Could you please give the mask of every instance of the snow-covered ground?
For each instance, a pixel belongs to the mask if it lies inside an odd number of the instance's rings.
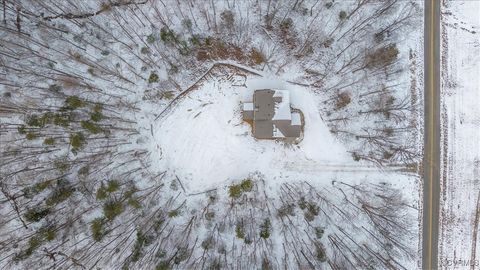
[[[152,156],[152,162],[160,168],[169,168],[183,183],[188,192],[195,193],[211,189],[223,184],[230,184],[231,180],[243,179],[253,172],[258,171],[272,179],[272,184],[280,184],[290,179],[311,181],[316,179],[321,184],[330,184],[331,179],[335,179],[341,174],[342,181],[357,183],[363,180],[371,174],[380,176],[388,173],[367,162],[355,162],[343,145],[332,135],[322,119],[316,104],[318,99],[308,88],[283,82],[280,78],[263,78],[249,77],[245,83],[238,84],[244,77],[227,76],[218,78],[211,77],[181,99],[175,107],[155,123],[151,149],[157,149]],[[257,140],[252,135],[251,126],[242,120],[241,102],[251,99],[254,89],[265,89],[265,88],[289,90],[291,105],[303,112],[305,120],[303,139],[296,145],[277,140]],[[390,179],[396,186],[402,182],[395,177]],[[379,176],[378,181],[390,181]]]
[[[446,1],[443,10],[443,14],[442,81],[442,115],[445,129],[443,141],[446,148],[443,157],[443,174],[442,226],[440,254],[439,261],[444,269],[466,269],[471,261],[478,266],[480,251],[477,238],[480,191],[480,66],[480,1]]]
[[[198,89],[193,91],[175,108],[157,124],[154,134],[160,150],[158,160],[165,163],[163,167],[173,169],[180,178],[184,180],[189,190],[197,192],[214,187],[230,179],[239,179],[244,178],[253,171],[261,171],[270,176],[278,176],[290,170],[307,165],[313,167],[332,164],[341,165],[347,165],[354,162],[345,149],[332,135],[322,120],[314,101],[315,97],[305,89],[298,86],[288,85],[279,86],[283,89],[290,90],[292,106],[301,110],[305,117],[305,128],[303,140],[298,144],[287,144],[272,140],[257,140],[252,137],[250,125],[242,120],[241,111],[241,102],[252,96],[254,87],[235,86],[228,80],[211,78]],[[268,81],[251,80],[246,86],[264,84],[257,89],[268,87]]]

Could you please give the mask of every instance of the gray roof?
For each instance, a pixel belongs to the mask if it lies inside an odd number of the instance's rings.
[[[290,117],[289,104],[282,103],[282,106],[289,106],[287,107],[283,107],[283,118],[274,120],[275,115],[282,99],[275,99],[277,91],[268,89],[263,89],[254,91],[253,102],[253,134],[255,138],[267,139],[289,137],[300,137],[301,126],[292,124]],[[288,95],[287,97],[283,97],[283,101],[289,101]],[[288,94],[286,91],[282,91],[281,95]],[[244,108],[244,111],[249,109]]]
[[[254,93],[254,99],[253,97],[255,111],[254,114],[254,120],[258,121],[265,120],[270,120],[273,118],[274,114],[274,109],[275,109],[273,97],[275,91],[271,90],[256,90]]]

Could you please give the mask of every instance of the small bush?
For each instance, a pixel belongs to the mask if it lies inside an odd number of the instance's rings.
[[[106,235],[106,231],[104,227],[106,223],[106,222],[105,218],[101,217],[102,218],[97,218],[92,221],[91,226],[92,236],[95,241],[101,241],[104,236]]]
[[[168,44],[172,44],[177,42],[177,38],[175,32],[166,28],[162,28],[160,34],[160,39],[164,42]]]
[[[261,224],[260,229],[260,237],[264,239],[265,239],[269,238],[270,234],[271,226],[270,220],[269,219],[265,219],[265,221]]]
[[[23,135],[27,133],[26,131],[26,127],[25,125],[21,125],[17,127],[17,129],[18,133]]]
[[[182,22],[182,26],[187,29],[190,30],[191,30],[192,26],[192,21],[189,19],[183,19]]]
[[[244,239],[245,237],[245,233],[243,225],[241,222],[237,222],[236,227],[235,226],[236,237],[240,239]]]
[[[110,180],[107,185],[107,189],[106,189],[109,193],[117,191],[119,189],[120,185],[117,180]]]
[[[153,83],[158,82],[159,78],[159,77],[156,73],[152,72],[149,77],[148,82],[149,83]]]
[[[28,132],[26,135],[26,139],[29,140],[33,140],[37,138],[37,134],[33,132]]]
[[[142,54],[149,54],[150,53],[150,49],[146,47],[142,47],[140,51]]]
[[[221,15],[221,19],[224,24],[227,28],[231,29],[233,28],[235,19],[234,18],[234,14],[229,10],[225,10],[219,15]]]
[[[172,91],[166,91],[162,93],[162,98],[169,99],[169,100],[173,98],[174,96],[174,92]]]
[[[232,198],[239,198],[241,196],[242,192],[242,187],[241,189],[240,185],[233,185],[229,187],[229,196]]]
[[[102,50],[101,53],[101,55],[106,56],[107,56],[111,53],[107,50]]]
[[[151,35],[148,35],[146,39],[147,43],[150,43],[151,44],[155,42],[156,40],[155,36],[153,34],[149,34]]]
[[[324,229],[320,227],[315,227],[315,235],[317,239],[320,239],[323,235],[324,233]]]
[[[103,119],[103,113],[102,115],[103,106],[100,104],[95,104],[93,111],[90,116],[90,119],[95,122],[98,122]]]
[[[74,110],[85,106],[85,102],[78,97],[76,96],[68,96],[65,102],[65,107],[63,108],[70,110]]]
[[[76,132],[78,133],[72,134],[70,136],[70,144],[72,147],[72,151],[75,153],[82,149],[86,144],[86,140],[84,135],[80,132]]]
[[[212,236],[209,236],[203,240],[201,244],[201,247],[206,250],[210,249],[212,248],[214,244],[214,240]]]
[[[70,123],[72,119],[72,116],[69,114],[55,114],[53,117],[53,122],[55,125],[65,127],[69,126]]]
[[[51,192],[46,201],[46,205],[49,206],[53,206],[58,204],[66,200],[67,199],[74,193],[75,189],[67,184],[62,184],[64,183],[57,185],[56,189]]]
[[[89,165],[85,166],[79,169],[78,172],[79,175],[85,176],[89,174],[89,166],[87,166]]]
[[[266,60],[266,59],[263,53],[258,50],[254,48],[252,48],[252,50],[250,52],[250,58],[253,64],[258,65],[259,65],[265,62]]]
[[[339,93],[336,100],[335,109],[337,110],[341,109],[345,107],[349,104],[350,104],[351,100],[350,94],[347,92],[343,92]]]
[[[45,138],[43,144],[46,145],[54,145],[55,143],[55,139],[53,138]]]
[[[140,209],[142,206],[139,200],[137,199],[139,198],[129,198],[127,202],[132,208],[136,209]]]
[[[103,209],[105,217],[109,220],[112,220],[119,215],[124,211],[124,206],[122,202],[121,201],[111,200],[109,201],[108,201],[104,204]]]
[[[35,208],[33,209],[29,209],[24,215],[25,219],[29,222],[37,222],[41,220],[47,216],[50,212],[50,209],[48,208]]]
[[[287,18],[283,20],[280,24],[280,29],[284,31],[290,30],[293,26],[293,20],[291,18]]]
[[[229,188],[229,196],[232,198],[239,198],[242,194],[242,193],[251,191],[253,188],[253,181],[250,179],[245,179],[239,184],[235,185],[231,185]]]
[[[253,181],[250,179],[246,179],[241,182],[240,187],[241,187],[243,192],[248,192],[252,190],[253,188]]]
[[[316,259],[321,262],[325,262],[327,259],[326,253],[324,248],[322,244],[320,243],[318,243],[314,246],[316,246]]]
[[[63,160],[56,160],[58,161],[54,161],[54,165],[56,169],[58,169],[61,173],[65,173],[70,167],[69,163]]]
[[[178,216],[179,214],[179,210],[175,209],[176,210],[172,210],[168,212],[168,217],[173,218]]]
[[[288,215],[291,216],[295,215],[294,214],[295,205],[293,204],[284,204],[286,205],[281,205],[283,206],[279,208],[277,213],[279,217],[284,217]]]
[[[391,44],[384,47],[378,49],[371,53],[367,55],[366,63],[366,67],[370,69],[375,68],[379,68],[390,65],[391,64],[397,59],[399,52],[396,46],[396,44]]]
[[[96,195],[96,199],[99,200],[103,200],[107,198],[108,196],[108,194],[105,187],[103,183],[102,183],[100,188],[97,190]]]
[[[53,84],[49,86],[49,91],[55,92],[57,93],[61,92],[62,88],[61,86],[56,84]]]
[[[49,227],[40,228],[39,233],[42,237],[48,241],[51,241],[55,239],[56,235],[55,228],[53,226],[49,226]]]
[[[347,18],[347,13],[345,11],[341,11],[339,14],[339,19],[343,21],[344,20]]]
[[[99,125],[96,124],[92,122],[88,121],[81,121],[81,127],[93,134],[97,134],[101,132],[102,132],[102,130]]]
[[[165,260],[161,261],[156,265],[155,270],[168,270],[172,269],[170,264],[170,260]]]

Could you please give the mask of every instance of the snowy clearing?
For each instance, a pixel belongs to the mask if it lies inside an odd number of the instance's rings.
[[[443,144],[445,148],[443,155],[442,182],[443,195],[441,215],[442,232],[440,236],[440,246],[439,262],[443,263],[443,267],[450,269],[465,269],[472,262],[478,266],[480,251],[478,240],[479,220],[480,176],[480,50],[480,1],[446,1],[443,10],[444,15],[442,25],[443,29],[442,68],[442,113],[444,130]],[[462,260],[467,264],[457,263],[451,263],[455,260]]]

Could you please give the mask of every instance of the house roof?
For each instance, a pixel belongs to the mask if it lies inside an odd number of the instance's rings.
[[[274,114],[274,102],[273,97],[274,91],[270,90],[256,90],[254,93],[254,105],[255,107],[254,120],[271,120]]]
[[[292,114],[290,104],[289,92],[285,90],[278,90],[263,89],[254,91],[253,100],[253,105],[249,105],[252,103],[244,103],[243,107],[244,111],[248,111],[253,110],[254,137],[259,138],[265,138],[270,139],[275,138],[296,137],[300,137],[300,124],[292,125]],[[293,121],[300,123],[299,116],[295,115]]]

